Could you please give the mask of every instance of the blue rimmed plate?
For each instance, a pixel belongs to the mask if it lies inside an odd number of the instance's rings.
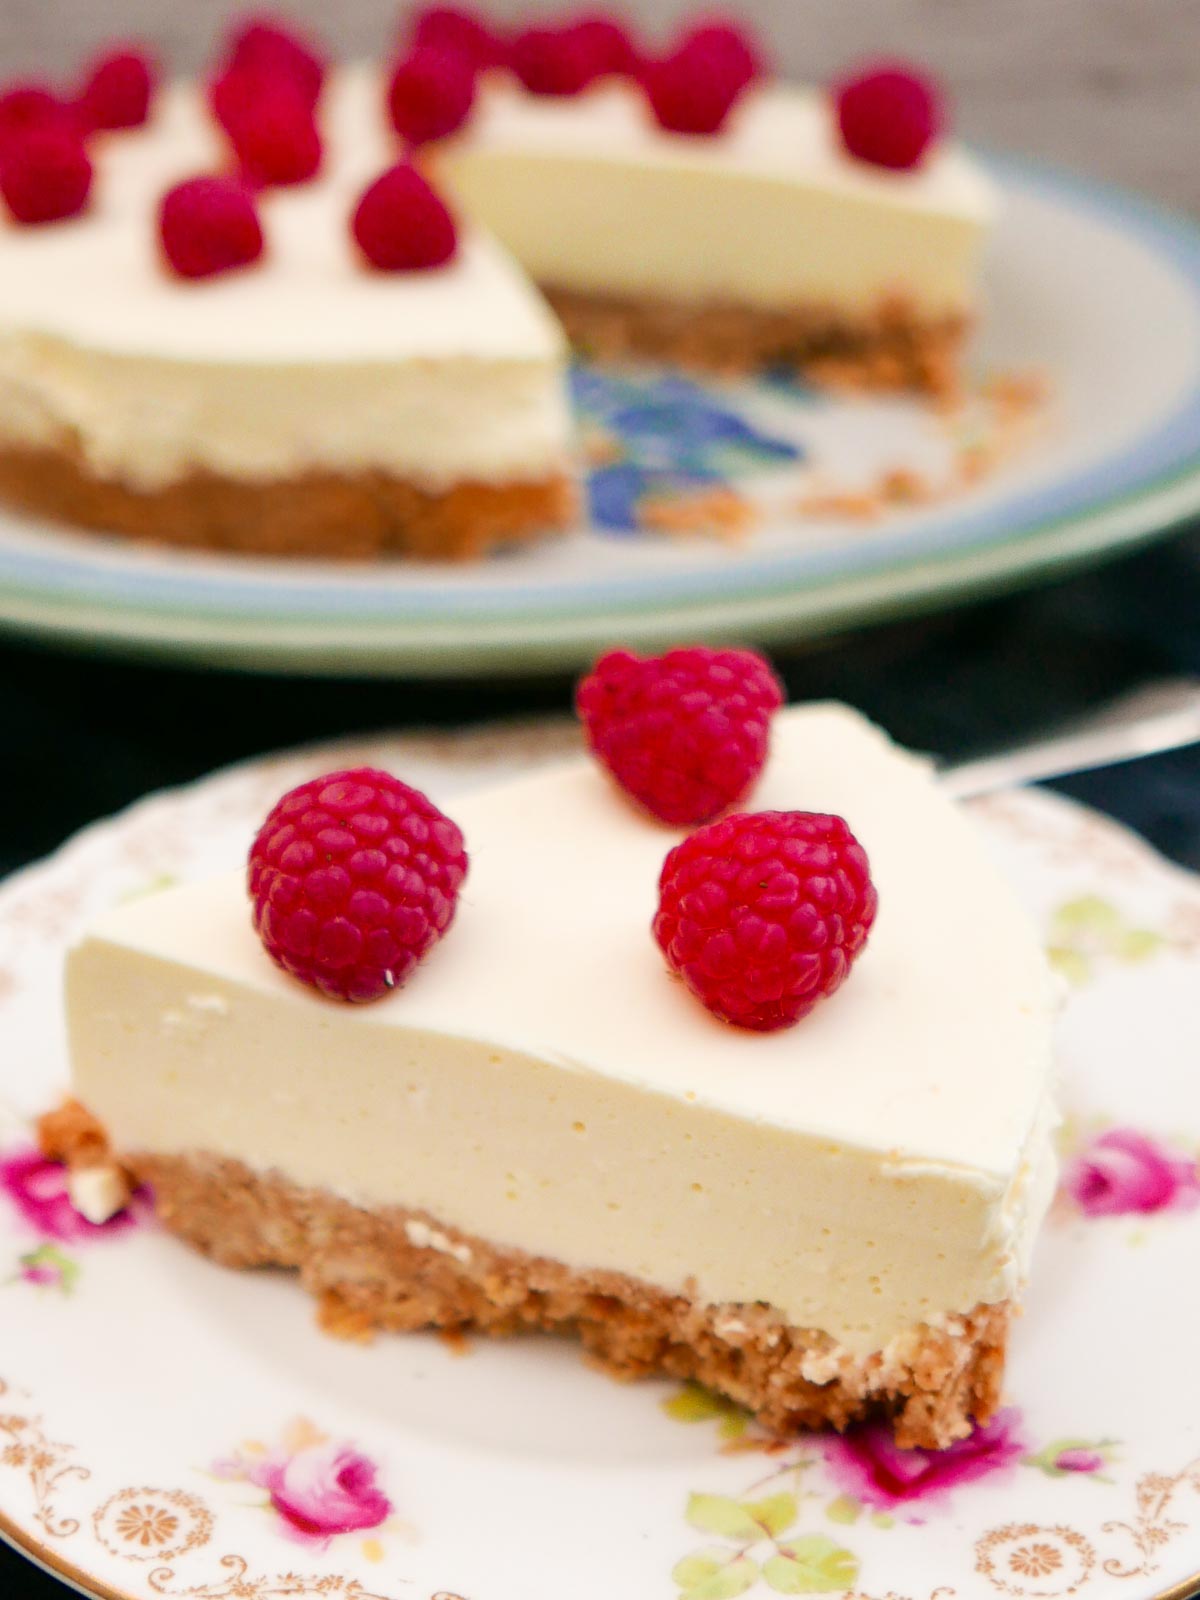
[[[974,364],[980,374],[1044,374],[1048,396],[1041,405],[1014,402],[1023,385],[1003,382],[949,414],[909,401],[822,396],[789,383],[694,384],[660,372],[577,372],[576,402],[590,459],[589,524],[568,537],[479,565],[356,567],[215,557],[124,545],[0,514],[0,621],[41,634],[228,664],[286,670],[429,674],[574,666],[614,639],[647,644],[700,636],[796,640],[1024,581],[1157,536],[1200,511],[1200,230],[1125,193],[991,157],[1006,203],[987,271],[988,304]]]

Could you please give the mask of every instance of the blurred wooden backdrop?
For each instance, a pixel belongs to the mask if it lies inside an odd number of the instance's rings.
[[[866,54],[901,51],[931,63],[943,74],[955,97],[958,126],[971,137],[1063,163],[1083,172],[1134,184],[1167,201],[1200,213],[1200,0],[729,0],[729,9],[742,9],[769,38],[780,66],[791,75],[821,80]],[[188,68],[202,63],[225,16],[240,8],[236,0],[0,0],[0,78],[18,70],[68,69],[99,41],[123,32],[151,39],[174,66]],[[308,19],[341,55],[376,51],[394,35],[399,8],[385,0],[277,0],[278,8]],[[627,0],[626,9],[656,33],[693,6],[687,0]],[[551,14],[562,8],[551,0],[492,0],[495,16]]]

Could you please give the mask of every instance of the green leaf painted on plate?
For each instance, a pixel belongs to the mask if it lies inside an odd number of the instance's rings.
[[[759,1525],[765,1534],[773,1538],[787,1530],[796,1519],[798,1507],[795,1497],[788,1493],[780,1493],[756,1502],[742,1502],[742,1508],[753,1521]]]
[[[852,1524],[859,1518],[862,1508],[861,1502],[851,1496],[843,1494],[831,1501],[826,1508],[826,1514],[830,1521],[840,1524]]]
[[[1071,984],[1078,987],[1087,983],[1091,976],[1091,963],[1085,955],[1074,949],[1064,945],[1051,944],[1047,950],[1047,958],[1052,968]]]
[[[1084,933],[1103,936],[1121,932],[1123,921],[1121,914],[1111,902],[1094,895],[1083,895],[1061,904],[1053,915],[1053,927],[1059,932],[1066,935]]]
[[[780,1594],[838,1593],[850,1589],[856,1581],[859,1573],[859,1562],[852,1552],[819,1533],[779,1544],[779,1553],[763,1563],[762,1574],[767,1583]]]
[[[661,1401],[661,1409],[674,1420],[686,1423],[694,1423],[713,1420],[723,1416],[728,1409],[728,1403],[700,1386],[689,1383],[675,1395]]]
[[[749,1420],[748,1414],[731,1401],[696,1384],[688,1383],[676,1394],[661,1402],[661,1409],[674,1420],[690,1424],[712,1421],[719,1422],[719,1436],[725,1440],[732,1440],[743,1436]]]
[[[1151,957],[1159,951],[1166,942],[1162,936],[1149,929],[1141,928],[1129,928],[1122,933],[1115,952],[1121,960],[1130,963],[1138,963]]]
[[[718,1548],[706,1548],[684,1557],[673,1569],[672,1576],[681,1591],[679,1600],[735,1600],[755,1583],[759,1575],[758,1564],[746,1555]]]
[[[762,1537],[763,1531],[760,1525],[741,1503],[731,1498],[694,1492],[689,1496],[686,1513],[687,1520],[693,1527],[728,1538],[743,1541],[756,1541]]]
[[[873,1526],[882,1529],[890,1529],[896,1526],[895,1519],[891,1514],[880,1511],[872,1513],[870,1520]]]

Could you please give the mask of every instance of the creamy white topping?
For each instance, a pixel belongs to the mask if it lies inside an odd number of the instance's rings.
[[[436,488],[466,477],[507,482],[562,469],[569,445],[570,421],[563,383],[565,344],[552,316],[516,266],[483,232],[464,224],[460,255],[447,267],[423,273],[379,274],[363,268],[353,249],[348,220],[362,187],[399,156],[384,122],[381,85],[373,74],[350,72],[331,83],[324,111],[326,165],[318,181],[260,198],[268,257],[257,267],[190,284],[168,274],[159,260],[155,210],[168,186],[224,164],[212,122],[194,90],[180,86],[166,94],[149,130],[108,137],[98,151],[95,204],[78,220],[38,229],[0,223],[0,438],[31,445],[76,445],[93,471],[150,489],[202,467],[234,478],[269,479],[308,470],[357,472],[380,468]]]
[[[660,863],[677,835],[640,815],[584,760],[453,802],[472,860],[454,928],[403,989],[369,1008],[328,1003],[277,971],[252,935],[242,873],[133,902],[106,916],[70,958],[68,995],[76,1091],[107,1123],[119,1149],[210,1150],[373,1205],[392,1203],[426,1212],[448,1226],[575,1265],[616,1270],[719,1304],[764,1301],[858,1353],[879,1349],[917,1323],[1017,1293],[1051,1188],[1051,985],[1036,935],[966,820],[938,790],[925,767],[844,708],[813,706],[782,713],[754,807],[834,810],[846,816],[869,852],[881,908],[868,945],[845,987],[792,1030],[756,1037],[718,1023],[666,973],[648,932]],[[168,1021],[197,992],[225,999],[190,1030]]]
[[[539,281],[564,289],[665,296],[670,299],[723,299],[768,309],[817,304],[851,313],[870,311],[891,294],[930,316],[963,311],[974,303],[980,250],[997,211],[995,188],[975,161],[953,142],[934,149],[913,172],[891,172],[848,157],[838,142],[827,96],[781,85],[749,92],[720,134],[701,138],[664,132],[653,122],[637,89],[611,82],[575,99],[536,98],[501,79],[489,86],[478,114],[438,155],[439,167],[471,213],[487,224]]]

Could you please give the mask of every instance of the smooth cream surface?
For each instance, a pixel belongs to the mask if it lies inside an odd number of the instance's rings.
[[[1037,937],[964,818],[937,790],[925,767],[844,708],[813,706],[783,713],[754,807],[839,810],[866,845],[881,899],[869,946],[841,991],[792,1030],[756,1037],[719,1024],[666,972],[648,931],[662,858],[677,835],[636,813],[585,759],[465,798],[450,807],[466,834],[472,865],[453,928],[404,989],[371,1007],[347,1008],[314,995],[273,967],[252,933],[241,874],[171,890],[111,912],[69,957],[68,998],[76,1091],[107,1124],[119,1149],[218,1152],[371,1205],[404,1204],[464,1231],[583,1267],[614,1269],[715,1303],[769,1301],[797,1325],[823,1329],[857,1354],[880,1348],[916,1323],[1016,1293],[1051,1186],[1051,988]]]
[[[260,265],[200,282],[186,283],[165,271],[158,256],[157,207],[164,190],[184,178],[219,170],[227,159],[206,110],[192,88],[166,92],[148,130],[111,136],[98,148],[94,205],[80,219],[37,229],[0,223],[0,439],[32,446],[77,446],[93,471],[144,488],[158,487],[200,468],[236,478],[265,480],[307,470],[385,470],[436,488],[465,477],[507,482],[562,469],[569,447],[570,421],[564,386],[565,344],[556,322],[517,266],[482,230],[464,224],[457,260],[441,270],[394,274],[365,270],[352,245],[348,222],[362,188],[400,155],[385,123],[381,84],[373,74],[349,71],[332,81],[323,107],[326,163],[316,182],[260,197],[268,255]]]
[[[702,137],[666,133],[654,124],[637,90],[612,82],[569,100],[531,96],[502,80],[487,87],[479,113],[437,156],[440,171],[471,213],[487,224],[539,281],[565,290],[732,302],[769,310],[814,305],[849,314],[872,311],[893,294],[929,317],[964,312],[974,304],[981,247],[998,209],[994,187],[977,163],[953,142],[934,149],[916,171],[892,172],[852,159],[840,148],[827,96],[782,85],[750,91],[719,135]]]

